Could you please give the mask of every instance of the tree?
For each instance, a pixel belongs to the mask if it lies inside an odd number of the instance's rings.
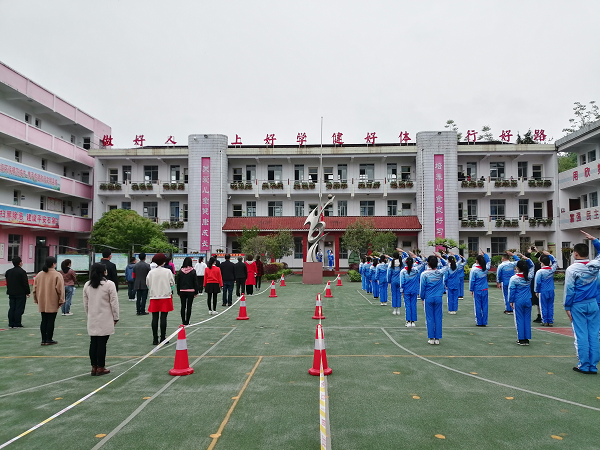
[[[558,173],[563,172],[571,169],[577,167],[577,154],[568,152],[562,152],[558,154]]]
[[[385,232],[375,232],[371,243],[373,249],[381,253],[390,255],[395,249],[397,245],[398,238],[395,234],[390,231]]]
[[[361,217],[347,226],[346,231],[343,237],[344,244],[348,250],[361,254],[365,254],[367,252],[369,245],[373,240],[375,234],[374,223],[372,220]]]
[[[574,102],[574,106],[573,110],[574,112],[575,118],[568,119],[570,123],[569,127],[563,129],[562,131],[566,133],[572,133],[580,129],[587,124],[600,119],[600,111],[598,106],[595,101],[589,101],[589,107],[578,102]]]
[[[134,244],[140,247],[140,250],[149,252],[160,251],[172,252],[176,248],[169,244],[167,237],[160,226],[156,223],[147,218],[140,216],[136,211],[120,209],[116,209],[105,213],[99,221],[94,224],[91,234],[90,240],[90,244],[94,246],[95,251],[99,251],[107,246],[114,249],[119,252],[129,252]]]
[[[449,129],[452,131],[456,131],[457,133],[457,141],[459,141],[460,142],[462,138],[462,133],[460,132],[458,132],[458,127],[454,120],[450,119],[451,120],[447,120],[446,124],[444,127]]]
[[[495,140],[494,136],[491,131],[491,127],[484,125],[481,130],[478,140],[492,141]]]
[[[248,253],[244,250],[247,245],[247,241],[256,237],[259,236],[260,229],[255,225],[248,229],[244,226],[242,230],[242,235],[238,238],[238,242],[241,249],[243,253]],[[262,251],[261,250],[260,254],[264,253],[266,249]],[[251,252],[251,254],[258,254],[255,252]]]
[[[458,244],[455,240],[447,238],[435,238],[435,240],[427,242],[427,245],[435,248],[440,246],[444,247],[446,252],[450,249],[454,248],[461,249],[465,249],[468,247],[464,244]]]
[[[267,242],[267,251],[270,257],[276,259],[281,260],[282,257],[291,255],[293,253],[294,243],[294,238],[292,232],[288,229],[279,229],[277,233],[272,235],[268,237]]]
[[[247,255],[261,255],[267,253],[268,243],[267,244],[268,238],[267,236],[256,236],[245,240],[243,245],[241,247],[242,252]]]
[[[516,144],[534,144],[539,143],[533,140],[531,129],[530,129],[524,134],[522,138],[518,132],[517,135]]]

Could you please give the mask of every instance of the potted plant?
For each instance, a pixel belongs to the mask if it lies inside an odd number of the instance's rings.
[[[468,227],[468,223],[469,223],[467,219],[462,219],[461,222],[461,226],[464,227]]]
[[[137,190],[135,191],[139,190],[139,187],[137,183],[132,183],[131,186],[132,190]]]
[[[115,186],[114,183],[109,183],[108,186],[108,190],[113,191],[111,190],[115,190]]]
[[[366,188],[370,188],[369,189],[373,187],[373,182],[369,181],[368,181],[366,183]]]
[[[163,229],[167,229],[171,227],[170,226],[171,223],[167,221],[163,221],[162,226]]]
[[[528,186],[531,187],[535,187],[536,185],[536,180],[532,179],[529,179],[528,182]]]
[[[472,180],[470,181],[469,182],[469,187],[473,188],[477,186],[477,181],[473,180]]]
[[[269,187],[272,189],[276,189],[277,187],[277,183],[273,181],[269,182]]]
[[[177,184],[177,189],[180,190],[184,190],[185,188],[185,183],[184,183],[181,182]]]
[[[477,222],[477,227],[484,227],[484,221],[482,219],[478,219]]]
[[[268,190],[270,185],[268,182],[263,182],[262,185],[262,189],[264,190]]]
[[[406,183],[406,187],[408,188],[412,188],[414,184],[413,183],[412,181],[407,181]]]
[[[553,221],[553,219],[551,218],[547,218],[546,221],[546,225],[548,225],[548,226],[552,225]]]
[[[281,191],[284,187],[283,182],[281,182],[281,181],[277,183],[276,187],[277,189],[281,189]]]
[[[166,190],[170,190],[171,185],[169,184],[171,183],[164,183],[163,185],[163,189]],[[234,187],[232,186],[231,186],[232,188]]]
[[[327,183],[326,181],[326,189],[332,189],[333,187],[333,183],[328,181]]]
[[[374,182],[372,187],[375,189],[381,188],[380,187],[380,183],[381,182],[378,181]]]
[[[315,189],[315,183],[313,182],[309,182],[308,186],[310,190],[311,189]]]
[[[246,182],[245,185],[245,190],[251,190],[252,188],[252,183],[250,182]]]
[[[544,185],[544,180],[539,179],[537,180],[536,181],[536,187],[543,187]]]
[[[146,190],[146,184],[144,183],[140,183],[139,186],[140,190]]]
[[[462,180],[461,183],[461,187],[465,188],[468,187],[468,181],[466,180]]]
[[[153,184],[151,183],[146,183],[146,190],[153,190]]]
[[[475,220],[470,220],[469,222],[469,226],[474,228],[475,226],[476,228],[477,222],[476,220]]]
[[[518,219],[512,219],[511,222],[511,226],[514,227],[518,227],[519,223]]]
[[[358,188],[360,189],[364,189],[366,186],[367,185],[363,182],[359,182],[358,184]]]
[[[238,187],[237,183],[233,182],[231,183],[230,184],[230,188],[237,191]],[[165,189],[168,189],[168,186],[170,185],[165,185]]]
[[[303,182],[302,184],[302,188],[303,190],[307,190],[309,189],[309,185],[308,182]]]
[[[504,179],[506,180],[502,180],[502,187],[510,187],[510,180],[508,180]]]
[[[170,189],[173,190],[177,190],[177,183],[173,183],[173,181],[170,185]]]
[[[398,181],[398,188],[405,188],[406,186],[406,182],[401,180],[402,181]]]
[[[510,182],[511,187],[517,187],[518,185],[518,181],[514,179],[511,179]]]
[[[500,180],[495,180],[494,185],[494,187],[502,187],[502,181]]]
[[[391,181],[390,184],[390,188],[394,188],[394,189],[398,187],[398,185],[397,181]]]
[[[484,187],[484,180],[478,180],[477,183],[477,187]]]
[[[100,187],[101,190],[107,190],[108,188],[108,184],[106,183],[101,183],[99,187]]]
[[[503,220],[501,219],[497,219],[495,225],[497,227],[502,227],[503,225]]]
[[[333,188],[336,189],[340,189],[341,187],[341,183],[339,182],[334,182],[333,184]]]
[[[341,188],[344,189],[348,188],[348,186],[347,182],[341,182]]]
[[[295,189],[301,189],[302,187],[301,183],[299,181],[295,181],[293,187]]]
[[[543,186],[546,187],[550,187],[552,185],[552,181],[548,179],[544,180],[543,181]]]
[[[180,229],[184,227],[184,222],[182,221],[178,221],[177,224]]]
[[[530,226],[535,226],[537,223],[536,219],[534,218],[529,218],[528,221]]]

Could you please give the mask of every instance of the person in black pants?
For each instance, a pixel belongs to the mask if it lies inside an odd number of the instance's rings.
[[[241,297],[241,294],[245,294],[245,285],[247,277],[247,266],[243,261],[243,257],[238,257],[238,262],[234,266],[235,271],[236,289],[236,293],[237,297]]]
[[[56,271],[56,258],[49,255],[46,259],[41,271],[35,277],[32,291],[34,303],[38,304],[38,309],[41,314],[41,320],[40,329],[42,341],[41,346],[58,344],[58,342],[53,340],[54,326],[55,321],[58,310],[65,301],[65,297],[64,280],[61,274]]]
[[[225,260],[220,266],[223,284],[223,289],[222,306],[232,306],[232,296],[235,279],[235,266],[230,260],[230,254],[225,254]]]
[[[183,325],[189,325],[191,314],[193,300],[197,296],[199,291],[198,280],[196,272],[192,266],[192,261],[191,257],[186,257],[178,274],[176,283],[177,291],[181,301],[181,316]]]
[[[143,251],[139,256],[139,261],[135,265],[133,269],[133,273],[135,277],[133,287],[136,292],[136,303],[137,315],[147,315],[146,308],[146,303],[148,295],[148,287],[146,283],[146,278],[151,269],[150,265],[146,261],[146,255]]]
[[[22,259],[16,255],[12,260],[14,267],[8,270],[5,275],[7,286],[7,294],[9,298],[9,304],[8,317],[9,329],[24,328],[21,321],[25,308],[26,298],[30,296],[30,288],[26,271],[22,269]]]
[[[102,258],[100,261],[100,263],[105,265],[107,271],[107,275],[106,279],[112,281],[115,285],[117,292],[119,288],[118,281],[118,275],[116,265],[109,260],[112,258],[112,253],[110,249],[105,249],[102,253]]]
[[[543,254],[542,252],[539,252],[535,246],[531,246],[525,254],[526,257],[530,258],[531,256],[535,256],[538,260],[534,265],[534,275],[531,281],[531,297],[532,305],[537,307],[537,317],[531,322],[538,323],[542,322],[539,300],[534,290],[534,285],[535,275],[541,268],[541,264],[539,263],[539,259]]]

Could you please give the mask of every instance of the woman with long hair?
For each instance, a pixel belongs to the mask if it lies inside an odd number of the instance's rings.
[[[223,283],[220,268],[215,265],[216,259],[215,257],[211,257],[208,262],[205,270],[204,281],[204,287],[207,293],[207,303],[209,311],[209,315],[217,314],[217,297],[223,285]]]
[[[517,331],[517,344],[527,346],[531,337],[531,312],[532,306],[530,290],[530,286],[534,271],[534,265],[530,258],[526,258],[518,261],[515,267],[515,275],[512,276],[509,283],[508,296],[510,305],[513,309],[514,313],[515,326]]]
[[[179,295],[181,303],[181,316],[183,325],[189,325],[191,314],[193,300],[198,295],[199,289],[197,275],[192,265],[192,261],[191,257],[186,257],[178,274],[177,281],[177,294]]]
[[[366,290],[366,278],[364,274],[364,268],[366,264],[366,258],[362,257],[360,262],[358,271],[360,276],[361,276],[361,286],[362,290]]]
[[[447,290],[447,302],[448,314],[455,315],[458,308],[459,287],[460,281],[460,268],[465,266],[466,260],[461,255],[450,252],[448,258],[449,269],[445,279],[445,283]]]
[[[247,267],[247,276],[245,288],[246,295],[252,296],[254,287],[256,283],[256,278],[257,270],[255,262],[253,260],[253,255],[247,255],[245,263]]]
[[[38,304],[38,309],[41,314],[41,319],[40,330],[42,339],[41,344],[42,346],[58,344],[58,342],[53,340],[54,326],[57,313],[60,307],[65,301],[65,293],[63,276],[56,270],[57,261],[55,257],[50,256],[46,258],[41,271],[35,276],[33,287],[33,293],[34,303]]]
[[[421,274],[420,291],[420,297],[424,305],[428,337],[428,343],[432,345],[439,345],[442,337],[443,299],[444,289],[445,291],[444,279],[450,267],[447,264],[441,257],[440,253],[436,253],[427,257],[427,262],[428,268]],[[440,262],[443,267],[438,269]]]
[[[421,264],[421,259],[412,254],[404,260],[404,267],[400,273],[400,291],[405,305],[406,327],[415,327],[417,319],[417,294],[419,293],[420,283],[420,275],[425,268],[425,264]]]
[[[61,307],[63,317],[73,315],[70,311],[72,300],[73,295],[75,291],[75,284],[77,281],[77,276],[74,270],[71,269],[71,265],[72,261],[69,259],[64,259],[61,264],[61,275],[62,275],[65,287],[65,303]]]
[[[385,255],[382,255],[379,260],[379,263],[377,267],[376,274],[377,279],[379,287],[379,292],[380,302],[387,305],[388,297],[388,287],[387,274],[388,270],[387,259]]]
[[[372,261],[372,265],[370,269],[370,275],[372,291],[374,300],[379,298],[379,287],[377,275],[377,266],[379,263],[379,258],[374,257]],[[386,305],[380,302],[381,307]]]
[[[168,312],[173,311],[172,288],[175,284],[174,276],[170,268],[165,267],[166,257],[163,253],[156,253],[151,260],[157,266],[149,272],[146,278],[146,283],[149,290],[149,296],[150,302],[148,312],[152,313],[152,319],[151,326],[153,334],[153,341],[152,345],[159,345],[158,333],[159,315],[160,317],[160,342],[164,341],[166,336],[167,320]]]
[[[261,255],[256,255],[255,259],[256,271],[256,287],[259,291],[261,287],[262,277],[264,274],[264,264],[261,259]]]
[[[111,372],[105,368],[106,350],[107,342],[110,335],[114,334],[115,326],[119,319],[119,304],[117,292],[114,282],[106,279],[107,274],[105,265],[100,263],[93,263],[90,272],[90,280],[85,283],[83,290],[83,304],[87,319],[87,328],[90,339],[89,354],[92,367],[91,376],[101,376]]]
[[[488,314],[488,287],[487,274],[491,265],[491,260],[487,254],[480,249],[480,253],[476,258],[477,263],[472,266],[469,275],[469,289],[474,300],[474,313],[477,326],[483,327],[487,326]]]
[[[400,280],[400,276],[402,265],[399,252],[397,251],[393,253],[388,266],[387,273],[387,282],[389,283],[390,287],[392,303],[392,315],[400,315],[400,309],[402,305],[401,301]]]

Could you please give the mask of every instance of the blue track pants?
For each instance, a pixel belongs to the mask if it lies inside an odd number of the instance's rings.
[[[488,289],[478,291],[474,291],[474,312],[475,318],[477,325],[487,325],[488,315]]]
[[[542,323],[548,323],[552,324],[554,317],[554,311],[555,291],[550,291],[548,292],[543,292],[539,293],[539,301],[541,312],[542,319]]]
[[[392,282],[391,285],[391,291],[392,307],[401,307],[402,302],[401,300],[400,283],[398,282]]]
[[[443,301],[442,297],[429,297],[424,300],[424,305],[428,337],[430,339],[442,339],[442,328],[443,306]]]
[[[573,320],[572,324],[575,341],[575,346],[579,361],[577,367],[583,371],[597,372],[597,366],[600,359],[599,337],[600,325],[600,313],[595,299],[590,299],[582,302],[574,303],[571,308],[571,312]]]
[[[406,321],[415,322],[417,321],[417,293],[408,293],[404,292],[405,311],[406,315]]]

